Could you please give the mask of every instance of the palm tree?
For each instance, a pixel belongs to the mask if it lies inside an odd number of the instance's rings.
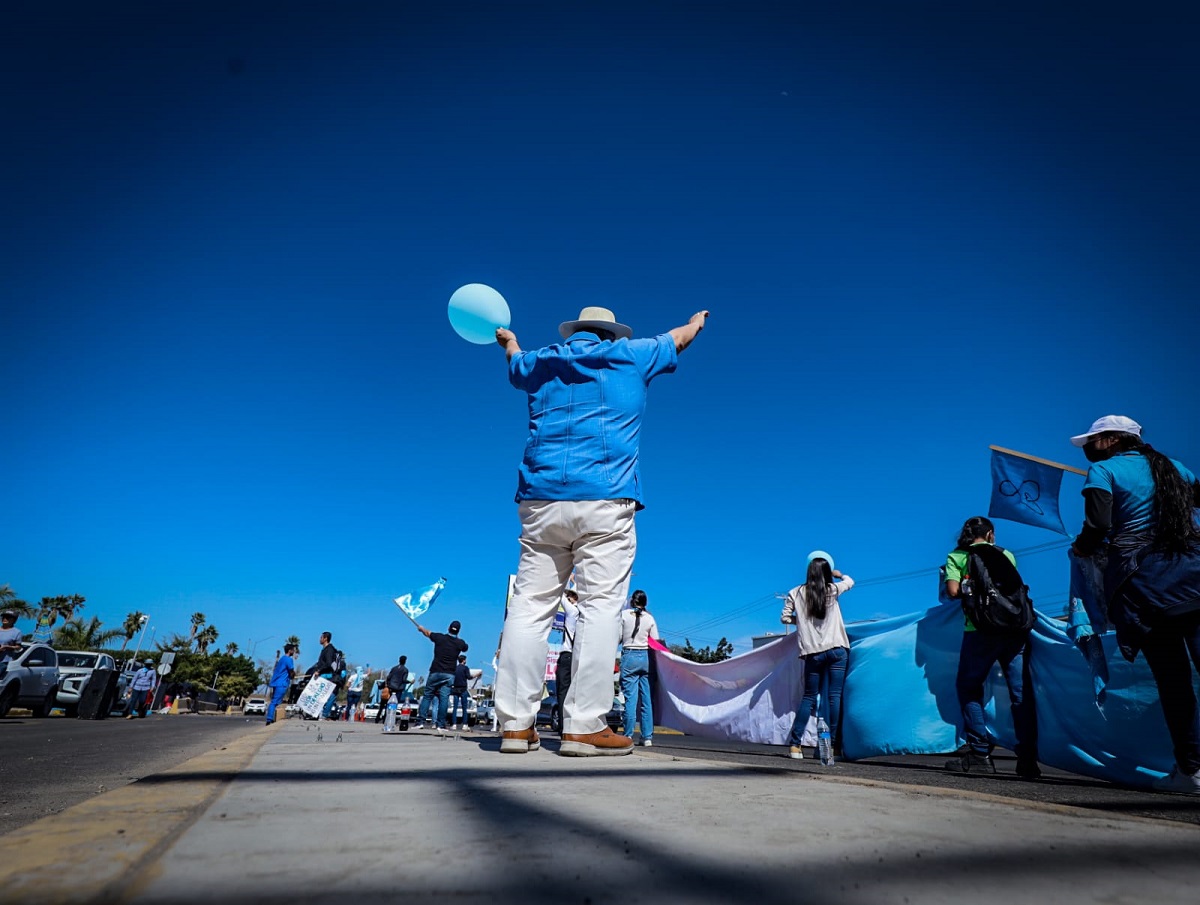
[[[213,625],[207,625],[197,634],[195,639],[198,653],[207,654],[208,646],[217,640],[219,633]]]
[[[231,656],[235,656],[239,652],[239,647],[236,642],[231,642],[226,645],[225,649],[225,653]]]
[[[122,635],[122,630],[118,629],[101,630],[101,620],[94,615],[86,625],[80,617],[69,619],[55,632],[53,646],[61,650],[74,650],[91,651],[101,648]]]
[[[190,618],[191,628],[191,632],[189,636],[189,647],[196,636],[201,627],[206,623],[206,616],[201,612],[194,612]]]
[[[0,585],[0,609],[13,611],[20,618],[33,618],[37,616],[38,608],[24,600],[18,599],[9,584]]]
[[[43,618],[48,619],[47,626],[52,627],[60,617],[66,622],[73,618],[77,609],[82,609],[86,598],[81,595],[75,594],[41,598],[40,607],[39,621]]]
[[[122,626],[122,633],[125,639],[120,650],[123,652],[127,649],[127,646],[134,636],[142,628],[142,620],[146,615],[139,611],[134,611],[126,616]]]

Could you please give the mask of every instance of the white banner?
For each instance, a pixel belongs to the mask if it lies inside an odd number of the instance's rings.
[[[315,718],[320,716],[327,701],[335,691],[335,685],[329,680],[319,677],[314,677],[307,684],[298,701],[298,706],[304,713]]]

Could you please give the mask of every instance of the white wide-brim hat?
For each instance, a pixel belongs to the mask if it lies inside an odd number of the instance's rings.
[[[1116,432],[1129,434],[1140,438],[1142,429],[1141,425],[1126,416],[1118,415],[1106,415],[1096,420],[1086,433],[1071,437],[1071,443],[1077,447],[1082,447],[1094,436],[1108,432]]]
[[[581,312],[578,319],[564,322],[559,327],[560,334],[564,339],[581,330],[600,330],[614,334],[617,339],[623,338],[628,339],[632,337],[632,329],[625,325],[618,323],[612,311],[602,307],[584,307]]]

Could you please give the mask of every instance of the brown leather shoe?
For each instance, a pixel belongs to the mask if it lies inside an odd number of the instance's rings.
[[[516,731],[504,731],[500,748],[501,753],[524,753],[537,750],[540,746],[539,738],[534,727],[530,726],[528,729]]]
[[[623,735],[617,734],[608,726],[601,731],[588,734],[578,734],[564,733],[561,737],[562,741],[558,754],[565,756],[587,757],[592,756],[616,756],[629,754],[633,749],[633,740]]]

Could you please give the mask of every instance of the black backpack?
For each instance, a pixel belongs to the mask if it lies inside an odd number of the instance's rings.
[[[345,684],[347,677],[347,672],[345,660],[341,651],[335,649],[331,663],[331,669],[332,675],[331,680],[339,688]]]
[[[967,580],[963,582],[962,599],[963,610],[978,630],[989,634],[1015,636],[1028,632],[1034,626],[1035,618],[1032,599],[1018,571],[1005,554],[1003,548],[989,544],[974,544],[965,551],[968,555]]]

